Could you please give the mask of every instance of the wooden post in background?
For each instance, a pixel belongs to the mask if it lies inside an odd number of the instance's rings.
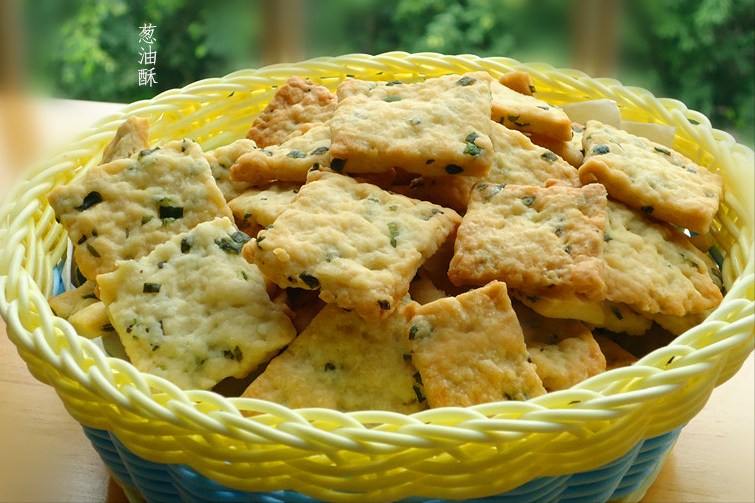
[[[30,162],[35,147],[33,139],[36,131],[32,108],[29,100],[25,73],[23,22],[21,11],[22,7],[20,0],[0,0],[0,165],[7,164],[12,172],[17,172]]]
[[[594,77],[615,77],[617,73],[619,46],[618,42],[622,11],[622,0],[573,0],[572,39],[572,51],[573,61],[572,66]]]
[[[305,58],[304,43],[304,20],[305,0],[261,0],[262,14],[262,61],[264,65],[279,63],[300,61]]]

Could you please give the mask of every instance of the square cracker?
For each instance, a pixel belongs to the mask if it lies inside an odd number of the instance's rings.
[[[66,185],[55,188],[47,197],[58,218],[68,232],[69,237],[76,246],[74,256],[82,274],[88,279],[94,279],[97,275],[114,270],[117,260],[145,257],[157,244],[167,241],[171,236],[188,230],[200,223],[221,216],[232,217],[231,212],[214,180],[208,163],[199,145],[185,138],[150,151],[142,151],[138,156],[90,168],[79,178]]]
[[[412,361],[420,373],[428,403],[432,407],[455,406],[463,407],[501,400],[527,399],[546,393],[534,365],[528,361],[529,357],[521,329],[511,305],[504,282],[493,281],[484,287],[453,297],[444,298],[424,305],[411,304],[404,310],[407,317],[406,332],[412,352]]]
[[[723,191],[723,180],[721,176],[711,172],[671,149],[596,121],[588,121],[583,138],[585,161],[579,169],[580,180],[585,184],[597,181],[605,186],[610,196],[657,218],[701,234],[707,233],[717,210]]]
[[[261,364],[266,362],[295,337],[295,328],[280,306],[271,301],[265,289],[265,282],[257,267],[245,261],[241,255],[242,244],[250,239],[235,228],[229,219],[223,218],[200,224],[190,231],[176,236],[158,246],[147,256],[140,259],[119,262],[115,271],[97,276],[102,299],[105,304],[112,323],[131,361],[138,369],[167,379],[183,389],[208,389],[226,377],[244,378]]]
[[[387,171],[396,166],[410,172],[435,176],[443,174],[481,176],[487,173],[492,163],[493,151],[489,136],[490,126],[490,86],[492,79],[486,72],[475,72],[463,76],[449,75],[412,84],[398,82],[378,83],[347,79],[340,84],[337,91],[339,101],[331,123],[332,140],[330,168],[334,170],[357,173]]]
[[[701,312],[719,304],[723,298],[720,289],[716,282],[721,277],[714,263],[688,241],[682,233],[668,225],[650,221],[639,212],[619,202],[609,201],[607,209],[608,218],[606,226],[603,258],[605,262],[605,272],[608,300],[625,303],[639,312],[667,314],[677,316]]]
[[[303,183],[306,179],[307,173],[312,167],[329,166],[329,151],[331,144],[331,132],[328,124],[318,123],[302,134],[288,139],[279,145],[275,145],[249,152],[239,157],[236,162],[231,168],[231,179],[237,181],[256,186],[276,181],[298,182]]]
[[[519,303],[515,303],[513,306],[522,329],[529,354],[544,387],[548,391],[567,389],[584,380],[605,371],[606,367],[606,360],[592,334],[585,325],[576,320],[568,320],[547,318],[540,315]]]
[[[263,373],[247,388],[242,397],[269,400],[292,408],[323,407],[347,412],[361,410],[386,410],[401,413],[412,413],[425,409],[427,405],[409,355],[408,341],[404,337],[405,318],[397,311],[379,323],[368,323],[354,312],[348,312],[330,303],[322,310],[284,352],[272,360]]]
[[[119,126],[114,137],[104,149],[103,157],[100,164],[106,164],[114,160],[129,158],[140,151],[150,149],[149,132],[149,121],[143,118],[131,116]]]
[[[421,177],[411,183],[407,195],[452,208],[461,212],[466,211],[469,202],[470,192],[475,183],[524,185],[531,186],[545,186],[547,182],[555,180],[565,185],[576,187],[580,185],[576,170],[548,149],[536,145],[524,134],[492,122],[490,136],[494,150],[493,163],[488,174],[482,177],[476,177],[460,175],[448,175],[437,177]]]
[[[333,114],[336,104],[336,96],[325,87],[297,76],[293,76],[284,85],[280,87],[271,101],[255,120],[247,134],[247,138],[254,141],[258,147],[266,147],[279,144],[283,142],[300,127],[310,123],[327,121]]]
[[[239,139],[230,144],[219,147],[204,154],[209,164],[214,178],[226,201],[229,201],[237,196],[250,185],[245,182],[231,181],[231,168],[236,162],[238,158],[247,153],[257,150],[255,143],[247,139]]]
[[[557,185],[545,188],[509,185],[505,186],[481,184],[473,188],[468,211],[458,229],[454,255],[449,270],[449,277],[456,284],[483,285],[494,279],[505,281],[510,288],[532,293],[547,292],[551,294],[563,292],[584,294],[593,299],[605,298],[605,285],[603,278],[602,244],[606,218],[606,190],[598,184],[577,188]]]
[[[571,121],[564,111],[559,108],[551,105],[532,96],[521,94],[495,81],[490,86],[492,97],[492,111],[491,116],[492,120],[509,128],[518,130],[527,133],[535,133],[550,137],[558,140],[569,141],[572,137]]]
[[[313,171],[309,175],[308,180],[290,206],[278,216],[271,228],[261,231],[256,240],[244,247],[245,256],[257,264],[265,276],[282,287],[320,288],[320,297],[325,301],[347,309],[353,308],[365,319],[376,321],[388,315],[407,292],[411,281],[422,262],[432,255],[462,219],[452,210],[390,193],[370,184],[358,182],[346,176],[328,172]]]

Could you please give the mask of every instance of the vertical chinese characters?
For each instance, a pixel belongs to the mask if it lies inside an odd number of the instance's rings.
[[[155,66],[157,59],[157,51],[153,50],[153,46],[156,42],[154,34],[156,27],[150,23],[145,23],[140,29],[139,37],[140,49],[140,57],[139,64],[149,66],[149,68],[140,68],[138,71],[138,85],[143,86],[147,85],[151,87],[157,83],[155,70]]]

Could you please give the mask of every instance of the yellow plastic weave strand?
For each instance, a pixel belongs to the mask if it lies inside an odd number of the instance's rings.
[[[713,388],[733,375],[753,349],[754,290],[754,153],[723,132],[711,128],[708,118],[675,100],[658,99],[644,89],[626,87],[611,79],[593,79],[575,70],[557,70],[545,64],[521,64],[513,59],[429,54],[388,53],[376,56],[352,55],[237,72],[222,78],[204,80],[128,106],[119,113],[103,119],[81,134],[66,152],[29,170],[11,190],[0,212],[0,312],[8,324],[8,333],[35,377],[55,387],[71,415],[84,425],[111,431],[135,454],[159,463],[187,463],[204,475],[229,487],[252,491],[293,490],[328,501],[390,501],[414,495],[435,498],[473,498],[506,492],[538,476],[554,476],[593,469],[624,454],[639,440],[663,434],[689,421],[705,404]],[[468,408],[435,409],[408,416],[374,410],[347,414],[321,409],[293,410],[270,403],[248,399],[227,399],[210,392],[181,390],[164,380],[140,372],[124,361],[108,357],[89,340],[79,337],[68,323],[53,316],[45,297],[52,291],[51,269],[65,251],[67,238],[47,202],[44,194],[99,161],[103,148],[124,118],[135,114],[150,119],[153,145],[188,136],[208,150],[242,137],[253,119],[290,75],[302,75],[333,89],[346,76],[375,80],[418,80],[443,74],[485,70],[495,77],[515,69],[531,73],[539,97],[554,104],[602,98],[616,100],[625,119],[677,126],[675,148],[725,177],[725,197],[714,224],[713,236],[726,254],[723,276],[728,293],[720,307],[702,324],[632,366],[601,374],[571,389],[523,402],[492,403]],[[239,410],[258,412],[254,418],[245,418]]]

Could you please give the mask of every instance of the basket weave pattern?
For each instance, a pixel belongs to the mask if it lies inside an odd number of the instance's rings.
[[[85,426],[112,432],[132,452],[153,462],[187,464],[218,483],[241,490],[263,492],[290,489],[320,499],[332,501],[391,501],[413,496],[432,498],[475,498],[509,491],[536,477],[570,474],[599,467],[627,453],[638,441],[667,433],[689,421],[704,405],[714,387],[731,377],[754,348],[755,278],[754,154],[726,133],[712,128],[707,118],[674,100],[658,99],[644,89],[627,87],[612,79],[593,79],[575,70],[557,70],[544,64],[522,64],[512,59],[428,54],[389,53],[376,56],[352,55],[237,72],[222,78],[204,80],[125,107],[121,112],[98,121],[62,154],[27,171],[11,190],[0,210],[0,311],[8,326],[8,333],[34,377],[55,387],[71,415]],[[725,177],[725,196],[713,226],[712,235],[725,254],[723,273],[727,296],[707,321],[631,366],[598,375],[571,389],[520,402],[491,403],[473,407],[432,409],[409,416],[381,411],[346,413],[321,409],[294,410],[259,400],[223,397],[207,391],[182,391],[164,379],[141,373],[125,361],[107,357],[93,342],[78,336],[68,322],[54,316],[45,298],[53,289],[52,268],[66,252],[67,236],[46,200],[46,194],[99,162],[103,150],[124,118],[135,114],[149,119],[152,144],[189,137],[208,150],[243,137],[253,119],[290,75],[304,76],[333,90],[346,75],[369,80],[418,80],[443,74],[485,70],[495,77],[515,69],[530,72],[540,98],[555,105],[588,99],[608,98],[617,101],[624,119],[677,126],[675,149]],[[241,410],[259,413],[250,419]]]

